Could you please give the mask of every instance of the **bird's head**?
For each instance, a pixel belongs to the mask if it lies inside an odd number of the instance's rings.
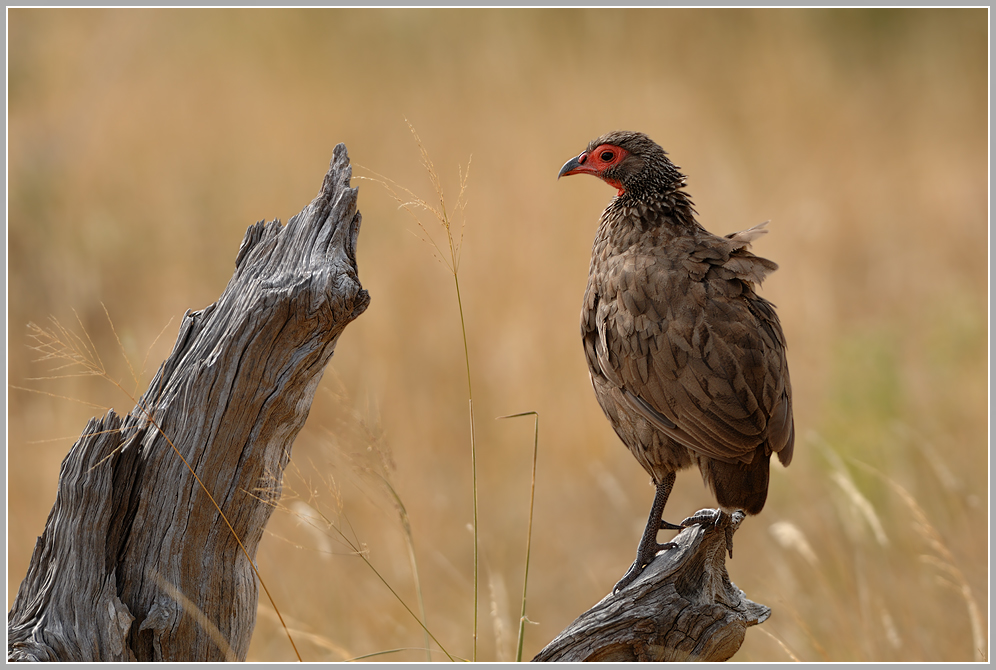
[[[648,192],[661,192],[672,191],[683,186],[685,178],[668,158],[665,151],[645,134],[631,131],[614,131],[591,141],[585,151],[568,161],[561,169],[558,177],[579,174],[592,174],[618,189],[618,195],[629,193],[636,195]]]

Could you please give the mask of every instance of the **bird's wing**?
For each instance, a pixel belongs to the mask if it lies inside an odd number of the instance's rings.
[[[671,439],[702,455],[728,462],[750,462],[758,446],[767,441],[785,464],[790,457],[794,432],[791,408],[791,394],[782,330],[773,309],[746,284],[706,268],[700,282],[683,273],[661,272],[660,261],[652,255],[631,254],[608,270],[595,295],[588,298],[592,308],[588,313],[591,332],[585,343],[590,367],[622,391],[630,407]],[[702,262],[723,271],[723,258]],[[743,265],[744,258],[727,258]]]

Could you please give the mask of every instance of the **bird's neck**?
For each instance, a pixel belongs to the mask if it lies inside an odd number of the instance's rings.
[[[656,189],[643,191],[636,189],[628,190],[616,196],[603,213],[603,222],[612,222],[621,227],[632,227],[650,232],[660,228],[659,233],[680,236],[692,234],[703,229],[697,221],[693,203],[689,195],[679,187],[667,189]]]
[[[680,189],[666,193],[659,193],[654,197],[635,197],[630,191],[615,197],[603,212],[593,247],[593,262],[597,264],[615,256],[627,254],[633,249],[667,246],[679,238],[697,238],[705,230],[697,223],[691,200]]]

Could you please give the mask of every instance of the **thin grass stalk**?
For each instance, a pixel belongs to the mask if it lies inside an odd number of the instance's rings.
[[[473,651],[472,660],[476,662],[478,641],[479,561],[479,517],[477,467],[475,429],[471,372],[465,322],[459,286],[458,274],[455,263],[453,273],[460,319],[465,358],[465,365],[468,388],[468,403],[469,411],[473,501],[473,534],[474,538],[473,567],[473,587],[474,591],[473,600],[474,607],[473,622]],[[451,254],[453,250],[452,238],[447,229],[450,238]]]
[[[936,556],[924,555],[919,559],[947,574],[949,578],[941,581],[961,596],[966,606],[973,642],[973,655],[976,662],[986,661],[985,651],[987,647],[985,628],[980,610],[972,594],[970,586],[962,571],[957,567],[956,559],[935,527],[929,520],[926,512],[903,486],[872,466],[857,459],[848,456],[847,460],[884,482],[895,492],[912,513],[914,530],[936,552]]]
[[[417,602],[421,619],[423,630],[424,644],[426,652],[426,661],[431,662],[431,651],[429,643],[430,638],[427,627],[427,620],[422,589],[417,564],[412,527],[406,509],[399,495],[388,478],[378,472],[377,475],[382,481],[394,499],[406,539],[410,565],[412,570]]]
[[[778,637],[772,634],[763,628],[759,627],[758,631],[766,635],[776,643],[786,654],[792,662],[800,663],[801,661],[784,642]]]
[[[405,602],[367,557],[362,549],[353,543],[340,528],[333,523],[323,514],[316,509],[330,529],[334,530],[339,536],[355,554],[360,557],[371,570],[382,582],[388,589],[395,598],[405,609],[419,624],[423,630],[437,645],[450,661],[458,660],[447,651],[439,641]],[[352,531],[352,525],[346,519]]]
[[[536,476],[538,452],[538,412],[533,411],[500,417],[498,419],[514,418],[534,415],[534,445],[531,478],[530,498],[525,556],[525,562],[517,645],[516,662],[521,662],[524,640],[525,625],[528,621],[526,614],[528,576],[530,561],[533,518],[536,484]]]
[[[276,508],[297,516],[302,522],[319,531],[324,532],[315,525],[315,520],[320,519],[326,530],[333,530],[346,545],[353,554],[361,558],[367,566],[384,584],[395,598],[421,627],[426,641],[424,646],[427,656],[427,660],[431,662],[431,648],[429,644],[430,639],[435,642],[450,661],[465,660],[451,655],[427,628],[422,592],[415,559],[413,535],[406,509],[400,497],[388,478],[376,471],[375,476],[381,480],[395,501],[408,542],[410,559],[414,575],[416,591],[421,617],[417,616],[369,560],[355,531],[342,509],[342,500],[332,479],[321,478],[328,489],[332,491],[337,503],[336,508],[348,527],[356,541],[351,540],[329,517],[318,508],[306,504],[315,514],[303,515],[299,512],[291,510],[280,503],[270,503]],[[377,652],[345,660],[355,660],[369,657],[388,652]],[[418,648],[404,648],[409,650]],[[309,483],[308,490],[312,489]]]
[[[393,464],[389,454],[390,450],[386,445],[382,446],[382,441],[378,434],[355,409],[351,413],[356,423],[362,430],[368,449],[378,455],[375,461],[380,467],[364,465],[358,460],[354,460],[354,468],[358,472],[371,474],[382,484],[392,499],[400,521],[406,542],[419,613],[423,630],[423,642],[427,662],[432,662],[430,638],[426,629],[428,624],[421,582],[418,569],[414,541],[414,535],[406,507],[399,493],[391,481],[390,473],[393,468]],[[344,387],[338,393],[328,392],[334,397],[344,402],[347,395]],[[341,499],[338,507],[341,511]],[[330,491],[335,488],[330,484]],[[326,429],[330,436],[334,435]]]
[[[479,617],[479,515],[477,473],[476,442],[471,371],[465,319],[459,282],[459,253],[462,240],[462,225],[460,241],[454,238],[451,222],[448,216],[441,182],[425,147],[412,124],[405,119],[420,151],[423,166],[429,177],[439,202],[437,209],[408,189],[377,173],[374,180],[382,184],[399,203],[413,218],[425,235],[425,241],[432,245],[441,260],[453,276],[461,327],[468,391],[473,502],[473,522],[472,526],[474,546],[473,559],[473,661],[477,660]],[[449,256],[448,262],[429,231],[412,208],[419,208],[431,213],[444,230],[447,240]],[[460,170],[460,190],[454,209],[461,212],[467,203],[464,198],[469,174],[469,161],[467,171]],[[405,193],[405,197],[400,196],[395,186]]]
[[[405,517],[404,525],[410,562],[416,593],[417,604],[419,609],[419,615],[424,624],[427,624],[427,619],[423,596],[414,547],[414,539],[410,524]],[[429,637],[426,626],[423,630],[424,644],[426,651],[426,661],[431,663],[431,651],[429,643]]]
[[[414,651],[418,648],[406,647],[392,649],[379,651],[357,656],[347,659],[348,662],[350,662],[367,659],[394,653],[399,653],[405,651]],[[468,659],[458,658],[451,658],[450,661],[460,661],[467,662]]]
[[[445,230],[447,238],[451,263],[450,267],[454,280],[455,291],[460,320],[468,390],[468,407],[469,411],[473,504],[473,534],[474,538],[473,567],[473,648],[472,661],[477,662],[479,626],[479,512],[476,446],[472,383],[466,327],[459,282],[459,243],[454,240],[451,223],[447,214],[441,183],[424,147],[413,126],[409,123],[410,128],[422,153],[423,161],[439,198],[439,219]],[[461,192],[457,202],[457,210],[462,207],[464,190],[466,185],[466,174],[461,174]]]

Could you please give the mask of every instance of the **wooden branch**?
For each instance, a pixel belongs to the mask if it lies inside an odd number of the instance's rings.
[[[133,411],[124,418],[112,412],[90,422],[62,464],[56,500],[8,617],[8,660],[93,661],[199,661],[244,660],[254,626],[258,593],[251,562],[280,492],[283,471],[289,460],[292,443],[305,422],[317,386],[343,329],[364,311],[370,300],[357,279],[355,252],[360,220],[346,147],[339,144],[316,200],[283,226],[277,220],[248,228],[237,257],[234,275],[218,301],[203,310],[185,314],[174,349]],[[224,512],[235,534],[218,512],[204,488]]]
[[[725,565],[727,548],[743,517],[738,511],[732,515],[723,514],[717,524],[693,525],[684,530],[673,540],[679,547],[661,552],[636,580],[617,594],[610,594],[576,620],[535,657],[533,661],[726,661],[741,647],[747,627],[763,622],[770,616],[770,608],[750,601],[729,579]],[[695,517],[708,516],[713,510],[701,510]]]

